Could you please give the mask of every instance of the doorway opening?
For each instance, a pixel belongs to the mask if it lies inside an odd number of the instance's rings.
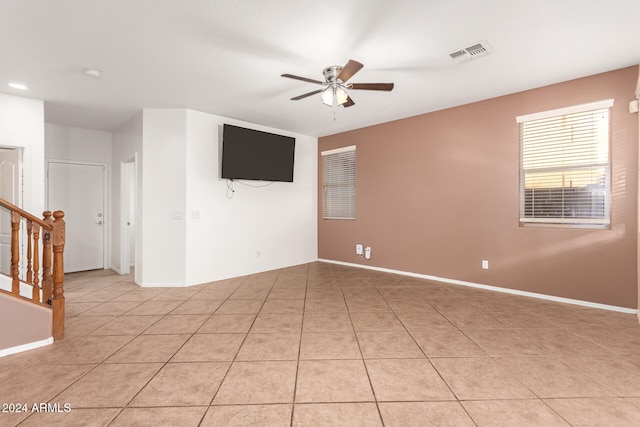
[[[137,194],[136,157],[121,162],[120,169],[121,173],[120,228],[120,274],[131,274],[131,269],[136,267],[136,240],[137,218]]]
[[[13,147],[4,147],[0,146],[0,197],[15,206],[22,207],[23,200],[22,171],[22,149]],[[11,215],[9,211],[0,207],[0,273],[10,277],[11,255]],[[22,252],[20,257],[22,265],[24,257]]]

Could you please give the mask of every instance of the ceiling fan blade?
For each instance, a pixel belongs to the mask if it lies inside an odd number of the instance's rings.
[[[324,91],[324,89],[320,89],[318,90],[317,90],[307,93],[291,98],[291,100],[298,100],[320,93]]]
[[[363,64],[357,61],[350,59],[337,77],[337,79],[341,80],[343,83],[347,81],[361,69],[363,68]]]
[[[348,95],[347,101],[341,105],[345,108],[348,107],[355,105],[355,103],[351,97],[349,96]]]
[[[284,77],[307,82],[321,85],[325,85],[325,82],[304,77],[294,75],[290,74],[282,74],[281,77]]]
[[[394,87],[394,83],[356,83],[349,85],[349,89],[360,90],[372,90],[387,91],[391,91]]]

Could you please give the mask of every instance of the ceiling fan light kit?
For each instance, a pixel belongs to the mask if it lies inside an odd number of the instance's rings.
[[[335,95],[336,103],[340,105],[341,105],[347,102],[348,98],[348,94],[347,93],[342,87],[338,87],[335,91]]]
[[[331,86],[324,90],[321,96],[322,102],[326,105],[330,107],[346,104],[349,96],[342,86],[335,86]]]
[[[363,64],[354,60],[349,60],[344,67],[337,65],[329,66],[324,68],[323,73],[325,81],[321,81],[290,74],[283,74],[280,76],[284,77],[324,86],[325,88],[306,93],[290,99],[295,101],[306,98],[322,92],[321,99],[324,104],[331,107],[336,106],[350,107],[355,104],[347,90],[367,90],[390,91],[394,88],[394,83],[363,83],[347,84],[347,81],[361,69],[363,68]]]
[[[331,87],[329,87],[322,92],[321,98],[323,103],[328,106],[333,106],[334,97],[334,93],[335,89]]]

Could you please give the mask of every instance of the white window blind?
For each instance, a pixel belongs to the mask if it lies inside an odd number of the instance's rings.
[[[356,146],[350,146],[333,150],[323,151],[321,154],[323,161],[323,219],[355,219],[355,211],[356,189],[355,185],[356,171]]]
[[[610,220],[610,108],[614,100],[610,100],[516,118],[520,128],[520,223],[564,224],[590,227],[609,227]]]

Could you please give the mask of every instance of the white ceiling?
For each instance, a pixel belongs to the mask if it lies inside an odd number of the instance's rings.
[[[629,66],[640,63],[640,0],[323,0],[0,0],[0,91],[45,100],[46,122],[109,131],[116,129],[143,108],[188,108],[304,134],[322,136]],[[395,82],[393,92],[351,91],[356,106],[331,108],[322,104],[318,95],[294,102],[288,98],[320,88],[312,84],[280,77],[284,72],[321,80],[324,66],[344,63],[353,58],[366,65],[350,82]],[[453,64],[448,53],[483,40],[492,47],[493,54],[465,64]],[[82,67],[97,68],[103,75],[97,80],[83,76]],[[30,88],[24,92],[7,87],[8,82],[22,82]]]

